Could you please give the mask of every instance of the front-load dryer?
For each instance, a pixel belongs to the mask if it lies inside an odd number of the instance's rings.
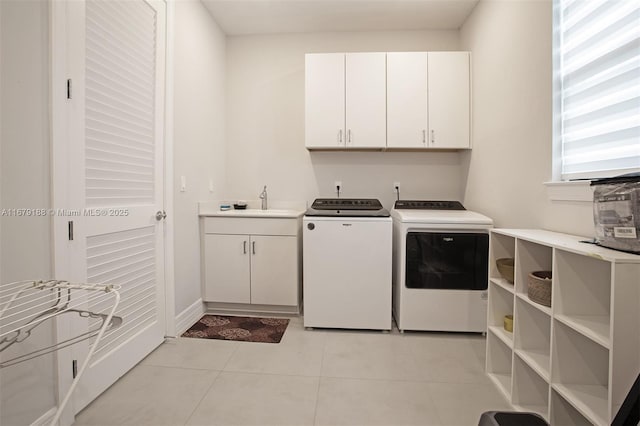
[[[491,219],[481,214],[467,210],[457,201],[434,201],[398,200],[391,212],[393,223],[393,313],[399,330],[470,332],[486,332],[488,271],[489,233],[493,223]]]

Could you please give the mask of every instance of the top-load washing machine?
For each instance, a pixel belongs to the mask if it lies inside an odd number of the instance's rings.
[[[307,211],[303,219],[303,280],[304,324],[305,328],[332,328],[390,330],[392,326],[392,220],[388,212],[377,199],[336,199],[318,198]]]
[[[391,212],[393,223],[393,312],[399,330],[474,332],[486,332],[488,271],[489,233],[493,223],[491,219],[481,214],[466,210],[458,201],[434,201],[398,200]]]

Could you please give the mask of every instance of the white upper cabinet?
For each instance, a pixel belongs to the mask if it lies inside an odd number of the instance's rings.
[[[399,52],[387,54],[387,148],[425,148],[429,146],[426,135],[428,130],[427,77],[427,52]]]
[[[347,53],[346,58],[346,148],[384,148],[386,144],[386,80],[385,53]]]
[[[344,147],[346,138],[345,125],[345,54],[307,54],[305,58],[305,142],[307,148],[337,148]]]
[[[332,54],[309,54],[305,56],[305,146],[310,149],[365,148],[384,148],[386,144],[386,80],[385,53],[336,53]]]
[[[305,87],[305,140],[307,149],[467,149],[471,147],[470,134],[470,52],[392,52],[386,53],[306,54]]]
[[[387,54],[387,123],[388,129],[387,148],[410,148],[459,149],[470,148],[469,128],[470,124],[470,113],[469,52],[399,52]]]
[[[470,148],[470,56],[468,52],[428,52],[427,76],[429,114],[428,125],[429,130],[428,139],[430,148],[457,149]]]

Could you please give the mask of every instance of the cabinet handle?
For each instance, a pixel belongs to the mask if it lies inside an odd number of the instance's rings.
[[[351,143],[352,141],[351,135],[351,131],[352,130],[348,129],[347,134],[347,143]]]
[[[435,144],[435,131],[433,130],[431,130],[431,143],[434,144]]]
[[[252,254],[256,255],[254,254],[256,254],[255,247],[255,241],[253,241],[252,244]]]
[[[247,254],[247,241],[245,241],[247,240],[243,241],[243,250],[244,254]]]
[[[340,129],[338,135],[338,143],[339,145],[343,143],[343,131],[344,130]]]
[[[426,131],[424,128],[422,131],[422,143],[425,144],[426,144]]]

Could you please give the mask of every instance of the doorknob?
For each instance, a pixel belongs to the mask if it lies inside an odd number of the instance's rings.
[[[159,209],[155,215],[156,220],[159,221],[165,219],[167,215],[165,211],[160,211]]]

